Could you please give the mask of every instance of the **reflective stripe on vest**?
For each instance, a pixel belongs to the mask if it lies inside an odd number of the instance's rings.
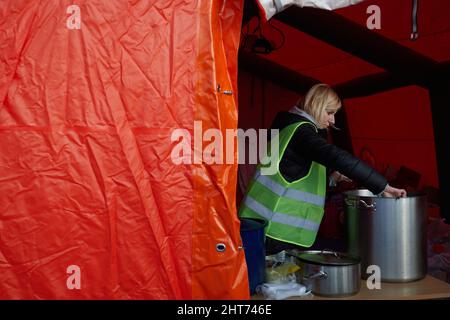
[[[310,230],[316,232],[319,228],[320,224],[302,218],[296,217],[278,212],[274,212],[265,207],[250,196],[247,195],[244,202],[247,207],[253,210],[258,213],[263,217],[268,220],[290,226]]]
[[[325,197],[318,195],[299,190],[287,188],[279,184],[275,181],[264,175],[261,175],[261,171],[258,169],[255,175],[254,179],[260,183],[273,192],[280,196],[290,198],[296,200],[301,201],[323,207],[325,203]]]

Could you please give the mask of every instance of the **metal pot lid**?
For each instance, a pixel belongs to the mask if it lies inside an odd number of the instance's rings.
[[[360,263],[360,259],[349,255],[344,253],[324,250],[321,251],[317,250],[300,251],[296,250],[290,250],[289,254],[305,262],[320,265],[328,265],[339,266],[354,265]]]

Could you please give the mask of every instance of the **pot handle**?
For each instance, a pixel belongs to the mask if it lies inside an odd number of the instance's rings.
[[[302,277],[306,280],[310,280],[318,278],[322,278],[326,279],[328,276],[329,275],[325,272],[321,270],[321,271],[318,272],[314,274],[306,276],[304,276]]]
[[[373,200],[372,204],[367,204],[364,200],[360,199],[359,202],[363,204],[365,208],[375,208],[376,204],[375,200],[374,202]]]
[[[337,252],[327,249],[325,249],[321,250],[321,253],[324,254],[329,254],[333,255],[337,258],[340,258]]]
[[[375,205],[376,207],[376,202],[374,201],[373,200],[372,204],[368,204],[368,203],[361,199],[359,199],[359,203],[360,203],[366,208],[371,208],[375,211],[376,210]],[[345,203],[349,206],[356,206],[356,203],[354,202],[352,202],[347,199],[345,199]]]

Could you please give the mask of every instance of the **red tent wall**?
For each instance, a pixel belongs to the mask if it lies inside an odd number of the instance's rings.
[[[247,71],[240,69],[239,74],[239,128],[247,129],[252,128],[258,129],[263,128],[268,128],[271,124],[277,112],[281,110],[285,110],[293,106],[299,97],[297,93],[291,91],[283,88],[271,82],[254,75]]]
[[[390,164],[397,167],[405,166],[421,174],[419,189],[428,186],[438,187],[434,140],[428,92],[424,89],[414,86],[393,90],[368,97],[345,100],[345,107],[354,151],[358,156],[363,148],[370,150],[377,160],[376,166],[381,172],[385,172],[386,165]]]
[[[202,120],[205,128],[235,128],[237,119],[234,97],[216,93],[217,82],[224,88],[236,88],[236,58],[241,19],[242,1],[125,1],[81,0],[76,2],[80,15],[74,18],[73,1],[10,0],[2,2],[0,6],[0,299],[135,299],[246,298],[249,294],[244,256],[240,241],[234,198],[224,196],[235,192],[235,165],[174,165],[171,159],[173,129],[182,128],[192,133],[195,120]],[[217,243],[225,243],[228,249],[220,254],[215,247]]]

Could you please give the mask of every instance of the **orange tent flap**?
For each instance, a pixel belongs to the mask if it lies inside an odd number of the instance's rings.
[[[236,104],[234,96],[223,102],[214,91],[216,80],[236,88],[236,61],[242,4],[238,1],[167,2],[163,1],[77,1],[76,5],[68,2],[11,0],[3,2],[0,11],[0,100],[0,299],[139,299],[246,298],[248,290],[243,252],[237,250],[240,240],[234,200],[236,166],[175,165],[171,158],[172,147],[171,134],[177,127],[192,131],[194,120],[202,119],[205,127],[236,128]],[[227,254],[219,257],[211,248],[217,240],[229,244]]]

